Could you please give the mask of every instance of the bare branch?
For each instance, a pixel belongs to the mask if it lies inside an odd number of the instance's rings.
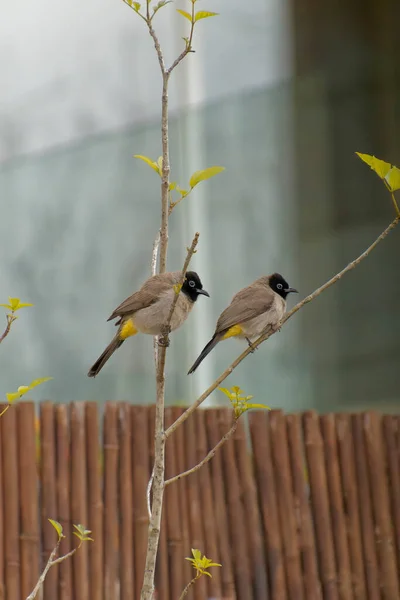
[[[50,568],[62,562],[73,555],[76,552],[77,548],[74,549],[68,553],[58,558],[55,558],[60,546],[61,540],[60,538],[56,545],[51,553],[47,563],[35,586],[33,590],[25,600],[34,600],[42,587],[44,583],[46,577]]]
[[[3,333],[0,337],[0,344],[6,338],[10,331],[12,323],[18,318],[12,314],[7,314],[6,317],[7,321],[7,325],[6,328]]]
[[[164,60],[163,55],[159,41],[157,36],[154,30],[152,25],[152,21],[150,15],[150,3],[151,2],[147,1],[146,16],[145,20],[151,37],[152,37],[156,51],[160,67],[162,75],[164,76],[166,72]]]
[[[141,600],[152,600],[154,588],[154,576],[160,532],[164,487],[165,457],[164,412],[165,374],[165,365],[168,334],[172,317],[180,291],[175,294],[165,328],[164,343],[159,349],[156,376],[157,391],[156,402],[155,429],[155,457],[153,471],[153,502],[151,508],[145,570],[141,594]],[[182,271],[181,282],[182,284],[185,274],[198,242],[199,233],[196,233],[187,254]],[[148,488],[152,489],[149,483]]]
[[[186,47],[172,64],[167,70],[169,76],[172,72],[186,56],[188,53],[192,52],[192,42],[194,30],[195,16],[195,4],[196,3],[192,2],[191,21],[191,27],[189,37],[186,43]]]
[[[146,491],[147,505],[147,509],[149,518],[150,520],[152,515],[151,504],[151,492],[154,476],[154,465],[152,471],[147,487]]]
[[[152,276],[156,275],[157,271],[157,261],[159,249],[160,241],[160,232],[159,230],[153,244],[151,264],[151,274]],[[158,350],[158,336],[153,336],[153,347],[155,367],[157,370]],[[149,491],[148,489],[148,495],[150,494],[151,486]],[[149,512],[149,516],[152,514]],[[152,478],[151,481],[152,484]]]
[[[237,419],[235,419],[230,429],[208,453],[202,461],[190,469],[179,474],[165,481],[165,487],[176,481],[193,473],[197,471],[213,458],[220,447],[224,445],[233,435],[237,428]]]
[[[182,592],[179,598],[179,600],[183,600],[184,597],[186,597],[191,587],[199,578],[199,577],[197,574],[186,586]]]
[[[156,275],[157,271],[157,259],[159,250],[160,240],[160,231],[158,231],[158,232],[155,239],[153,243],[152,255],[151,264],[151,274],[152,276]]]
[[[389,233],[400,223],[400,216],[397,216],[390,224],[366,250],[357,258],[350,263],[341,271],[316,290],[301,301],[284,316],[280,323],[280,327],[294,315],[299,310],[304,306],[317,298],[322,293],[337,282],[348,272],[353,269],[372,252],[379,243],[386,238]],[[252,351],[276,332],[270,329],[262,334],[256,341],[252,342],[252,348],[248,347],[216,380],[165,432],[165,438],[169,437],[202,403],[233,371]]]

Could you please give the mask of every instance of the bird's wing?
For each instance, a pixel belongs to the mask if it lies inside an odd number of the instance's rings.
[[[252,285],[242,289],[233,297],[230,304],[221,314],[218,320],[215,333],[221,333],[240,323],[245,322],[264,313],[271,308],[274,301],[274,291],[264,285],[258,285],[252,284]]]
[[[141,309],[149,306],[156,302],[159,298],[169,291],[170,291],[173,285],[179,282],[181,274],[180,272],[170,272],[156,275],[148,279],[143,285],[140,290],[136,292],[123,301],[113,312],[108,319],[108,321],[116,318],[117,317],[122,317],[136,312]]]

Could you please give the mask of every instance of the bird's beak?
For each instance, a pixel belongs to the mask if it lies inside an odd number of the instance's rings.
[[[208,297],[210,297],[209,293],[205,290],[204,289],[200,289],[196,288],[197,293],[200,295],[204,295]]]
[[[299,293],[297,289],[293,288],[290,287],[284,290],[287,294],[292,293]]]

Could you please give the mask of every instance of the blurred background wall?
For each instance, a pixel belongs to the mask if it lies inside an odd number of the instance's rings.
[[[395,26],[400,16],[399,2],[386,0],[379,9],[373,2],[340,2],[328,8],[310,0],[299,3],[271,0],[250,2],[210,0],[204,8],[219,11],[221,16],[199,23],[195,38],[195,50],[172,76],[170,93],[172,178],[184,185],[193,171],[215,164],[226,166],[226,172],[203,184],[173,212],[170,223],[169,269],[180,269],[195,230],[201,231],[199,250],[192,262],[212,299],[201,298],[186,326],[174,334],[168,354],[168,402],[190,403],[236,356],[242,347],[233,341],[221,344],[189,379],[187,369],[212,334],[216,318],[236,291],[262,274],[280,270],[303,297],[362,252],[391,220],[394,212],[380,180],[354,156],[355,151],[372,153],[400,166],[400,73]],[[161,153],[159,129],[160,79],[155,51],[142,22],[123,2],[73,1],[61,7],[40,0],[33,6],[0,6],[0,72],[3,92],[0,110],[0,188],[2,202],[0,291],[3,303],[9,294],[34,303],[36,307],[22,312],[3,348],[0,370],[3,391],[10,391],[36,377],[51,375],[55,379],[36,392],[56,401],[116,399],[144,403],[154,402],[152,338],[128,340],[94,381],[87,378],[87,371],[115,331],[106,320],[112,309],[149,276],[151,247],[159,222],[159,182],[154,172],[131,157],[138,152],[156,159]],[[241,386],[260,401],[289,410],[356,410],[374,406],[384,411],[398,410],[400,232],[396,231],[356,270],[293,318],[284,329],[241,365],[226,383]],[[186,24],[170,4],[154,20],[169,63],[179,53]],[[223,401],[218,392],[211,401]]]

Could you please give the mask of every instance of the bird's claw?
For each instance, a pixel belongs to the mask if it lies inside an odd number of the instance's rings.
[[[252,343],[249,338],[246,338],[246,340],[250,349],[250,352],[253,353],[258,349],[258,347],[254,347]]]

